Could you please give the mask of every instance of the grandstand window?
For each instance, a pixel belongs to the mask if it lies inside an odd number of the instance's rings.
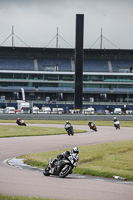
[[[119,76],[119,79],[125,81],[133,81],[133,76]]]
[[[89,80],[89,76],[85,75],[83,75],[83,81],[88,81]]]
[[[13,78],[13,74],[5,73],[0,73],[0,78],[3,79],[12,79]]]
[[[97,75],[94,76],[94,75],[90,76],[89,77],[89,81],[102,81],[103,80],[103,76]]]
[[[45,74],[45,75],[44,79],[47,80],[59,80],[59,76],[57,75]]]
[[[43,74],[29,74],[29,79],[35,80],[39,79],[40,80],[41,79],[42,81],[43,77]]]
[[[131,76],[105,76],[104,81],[113,81],[111,82],[116,81],[127,81],[125,82],[129,81],[132,81],[133,79],[133,77]]]
[[[32,87],[33,83],[32,85],[32,82],[28,82],[28,87]]]
[[[129,89],[133,88],[133,85],[118,85],[117,88],[123,88],[128,89],[129,87]]]
[[[74,75],[59,75],[59,80],[72,81],[74,81]]]
[[[58,87],[70,87],[74,88],[74,84],[70,83],[60,83],[59,82]]]
[[[41,87],[43,87],[43,84],[41,83],[33,83],[32,86],[36,88]]]
[[[26,74],[20,73],[22,74],[18,73],[20,74],[14,73],[14,79],[28,79],[28,74]]]
[[[28,86],[28,83],[19,82],[16,82],[12,83],[12,86],[24,86],[22,87]],[[11,83],[8,85],[11,86]]]
[[[2,82],[1,81],[0,86],[5,87],[12,86],[14,84],[12,83],[6,82]]]
[[[27,83],[19,82],[2,82],[1,81],[0,86],[4,87],[11,86],[28,86],[28,84]]]

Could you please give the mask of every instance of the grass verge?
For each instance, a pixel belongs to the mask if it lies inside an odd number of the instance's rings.
[[[30,197],[26,197],[16,196],[9,196],[0,194],[0,200],[56,200],[58,199],[44,198]]]
[[[25,120],[25,124],[26,122],[27,124],[29,123],[36,124],[34,123],[41,124],[65,124],[66,122],[66,120]],[[88,125],[88,121],[91,120],[91,116],[88,116],[88,120],[81,120],[83,121],[75,120],[68,120],[72,123],[70,124],[77,125]],[[113,119],[112,117],[112,121],[94,121],[97,126],[113,126]],[[133,127],[133,121],[120,121],[120,126],[123,127]],[[15,120],[0,120],[0,123],[15,123]]]
[[[24,126],[16,126],[8,125],[4,126],[6,125],[1,125],[0,128],[0,138],[5,137],[14,137],[31,136],[39,136],[50,135],[54,135],[67,134],[67,133],[64,128],[60,128],[46,127],[40,127]],[[79,130],[74,129],[74,133],[80,133],[85,132],[87,131]]]
[[[79,157],[78,167],[73,170],[74,173],[83,174],[102,177],[107,177],[111,178],[114,174],[115,175],[121,176],[129,180],[133,180],[133,140],[128,140],[130,141],[124,141],[101,144],[79,147],[80,150]],[[49,157],[52,157],[53,159],[59,154],[66,150],[67,149],[63,149],[63,150],[39,153],[35,153],[22,156],[18,158],[23,158],[25,163],[29,165],[34,166],[41,168],[43,168],[47,165]]]

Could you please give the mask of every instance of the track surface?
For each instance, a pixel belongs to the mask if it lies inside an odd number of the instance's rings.
[[[133,128],[128,128],[122,127],[121,130],[115,130],[114,127],[98,127],[98,133],[91,130],[86,126],[74,125],[74,129],[78,129],[87,130],[87,133],[76,134],[73,136],[64,135],[48,136],[19,137],[11,138],[0,138],[0,193],[8,195],[32,196],[39,197],[45,197],[61,199],[68,200],[86,200],[90,199],[97,200],[133,200],[133,184],[125,184],[124,182],[114,181],[108,181],[108,179],[103,180],[95,179],[87,179],[83,177],[81,178],[77,176],[68,177],[63,179],[56,177],[52,176],[48,177],[44,177],[42,173],[34,171],[25,170],[21,170],[16,168],[4,165],[3,161],[7,159],[16,157],[25,154],[37,152],[41,152],[54,150],[67,148],[69,149],[75,146],[79,147],[85,145],[89,145],[108,142],[133,139]],[[50,126],[64,128],[64,125],[32,124],[32,126],[42,126],[46,127]],[[79,157],[80,159],[80,152]],[[30,126],[30,124],[27,125]]]

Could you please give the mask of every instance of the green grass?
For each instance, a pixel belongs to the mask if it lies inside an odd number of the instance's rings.
[[[16,196],[9,196],[0,194],[0,200],[56,200],[58,199],[44,198],[30,197],[26,197]]]
[[[25,120],[25,124],[26,122],[27,124],[29,123],[36,124],[34,123],[43,124],[65,124],[66,122],[66,120]],[[88,121],[89,120],[91,120],[91,116],[90,118],[88,115],[88,120],[85,120],[80,120],[82,121],[76,120],[68,120],[74,125],[88,125]],[[112,121],[95,121],[93,120],[97,126],[113,126],[113,119],[112,117]],[[133,121],[120,121],[120,126],[123,127],[133,127]],[[0,120],[0,123],[15,123],[15,120]]]
[[[102,177],[108,177],[110,178],[114,176],[112,175],[116,175],[124,177],[129,180],[133,180],[133,140],[128,140],[130,141],[124,141],[101,144],[79,147],[80,150],[79,157],[78,167],[73,170],[74,173],[83,174]],[[59,154],[66,150],[67,149],[63,149],[63,150],[39,153],[35,153],[22,156],[18,158],[23,158],[25,163],[34,166],[41,168],[43,168],[47,165],[49,157],[52,157],[53,159]]]
[[[19,126],[15,125],[17,126],[8,125],[4,126],[6,125],[0,125],[0,138],[5,137],[14,137],[31,136],[37,136],[52,135],[67,134],[67,133],[64,128],[60,128],[46,127],[40,127],[24,126]],[[85,132],[87,131],[78,130],[74,129],[74,133],[80,133]]]

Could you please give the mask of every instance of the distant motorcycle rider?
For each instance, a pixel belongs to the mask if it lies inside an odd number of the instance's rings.
[[[65,130],[67,126],[72,126],[70,122],[68,120],[65,125]]]
[[[114,122],[118,121],[117,120],[116,116],[115,118],[114,116]]]
[[[25,126],[27,125],[23,122],[25,121],[19,118],[17,118],[16,123],[19,125],[25,125]]]
[[[88,124],[88,125],[90,128],[91,130],[91,127],[92,123],[95,124],[93,122],[89,121]]]
[[[114,120],[114,126],[117,130],[118,127],[120,130],[120,126],[119,119],[118,121],[116,117],[115,116],[113,122]]]
[[[74,135],[74,132],[73,127],[69,121],[67,121],[64,127],[67,132],[69,136],[72,135]]]
[[[18,117],[16,122],[19,126],[21,123],[21,119],[19,118]]]
[[[64,127],[67,132],[68,127],[69,128],[73,128],[70,122],[68,121],[67,121]]]
[[[79,153],[79,149],[76,147],[75,146],[72,150],[66,151],[61,154],[57,155],[57,157],[50,163],[50,167],[53,167],[56,162],[62,160],[63,158],[68,159],[69,156],[74,155],[75,158],[78,162],[79,158],[78,153]]]

